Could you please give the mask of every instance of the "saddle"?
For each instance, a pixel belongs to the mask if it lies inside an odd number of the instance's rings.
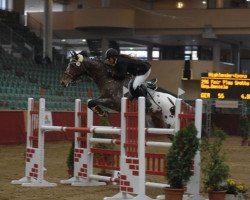
[[[130,81],[128,85],[129,92],[128,99],[132,101],[134,99],[140,97],[138,96],[142,96],[146,98],[146,111],[149,111],[152,104],[150,100],[149,99],[148,93],[148,89],[155,90],[157,89],[157,84],[156,86],[157,80],[158,79],[154,79],[146,81],[141,85],[139,86],[134,90],[133,87],[133,83],[134,79]]]
[[[156,82],[157,84],[157,79],[153,79],[146,81],[140,86],[138,86],[134,91],[133,87],[133,83],[134,79],[132,79],[129,83],[128,85],[129,93],[132,99],[129,100],[133,100],[133,98],[139,98],[137,97],[142,96],[147,97],[148,89],[154,90],[158,89],[157,88]]]

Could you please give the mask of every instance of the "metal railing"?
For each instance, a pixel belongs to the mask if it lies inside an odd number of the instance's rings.
[[[3,49],[8,52],[12,54],[20,54],[20,56],[22,56],[34,58],[34,45],[32,44],[19,34],[10,27],[2,22],[0,20],[0,33],[1,31],[0,38],[0,44]]]

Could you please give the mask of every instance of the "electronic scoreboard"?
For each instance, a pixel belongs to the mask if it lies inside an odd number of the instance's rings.
[[[225,99],[246,100],[250,100],[250,75],[245,74],[231,73],[213,73],[207,72],[209,73],[202,73],[201,76],[201,80],[200,84],[201,88],[200,98],[205,99],[213,99],[211,98],[220,99]]]

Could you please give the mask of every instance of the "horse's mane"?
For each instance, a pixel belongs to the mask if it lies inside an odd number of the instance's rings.
[[[90,59],[89,57],[89,59],[97,62],[98,63],[99,63],[104,66],[106,71],[109,70],[114,70],[114,67],[111,65],[107,63],[100,59]]]
[[[82,62],[83,65],[99,65],[98,69],[99,68],[102,69],[103,73],[107,73],[108,75],[108,71],[115,71],[116,69],[115,67],[99,59],[95,59],[87,57],[86,56]],[[84,77],[89,77],[91,79],[93,78],[88,75],[87,76],[83,74],[84,75],[80,75],[75,81],[74,79],[74,83],[76,83],[84,80]],[[125,79],[124,81],[128,83],[129,80],[133,78],[133,76],[129,74],[127,74]],[[122,82],[121,80],[117,80],[115,81]]]

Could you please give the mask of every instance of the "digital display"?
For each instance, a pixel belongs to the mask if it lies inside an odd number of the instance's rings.
[[[246,100],[250,100],[250,76],[246,74],[231,73],[213,73],[207,72],[209,73],[202,73],[201,76],[201,84],[200,82],[201,89],[200,98],[205,99],[227,99]]]

